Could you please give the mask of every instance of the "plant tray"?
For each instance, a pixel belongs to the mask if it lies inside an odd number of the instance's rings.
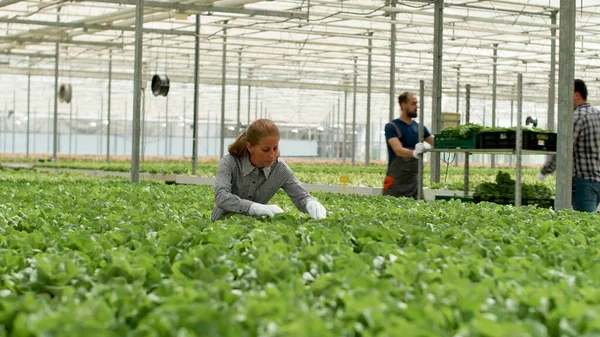
[[[461,139],[459,135],[451,134],[435,134],[435,148],[444,149],[473,149],[477,148],[477,139],[478,141],[477,135],[473,135],[473,137],[469,139]]]
[[[521,206],[527,206],[531,205],[536,206],[540,208],[554,208],[554,199],[522,199]],[[481,199],[480,197],[474,196],[473,199],[476,204],[483,201],[496,203],[502,205],[514,205],[514,199],[499,198],[495,198],[486,200]]]
[[[507,149],[516,150],[516,131],[496,131],[494,132],[481,132],[478,136],[478,143],[481,149]],[[552,151],[556,151],[557,143],[557,133],[541,132],[536,132],[527,130],[523,130],[523,150]]]
[[[435,198],[435,200],[451,200],[456,199],[454,200],[459,200],[462,202],[474,202],[474,198],[471,196],[450,196],[440,195],[436,195]]]

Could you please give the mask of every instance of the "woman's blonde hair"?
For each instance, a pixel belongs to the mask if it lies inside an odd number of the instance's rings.
[[[279,137],[279,131],[277,126],[269,119],[258,119],[251,124],[243,133],[238,136],[234,143],[230,144],[228,148],[230,155],[237,157],[245,156],[248,152],[246,145],[247,142],[253,146],[257,144],[265,137],[275,136]]]

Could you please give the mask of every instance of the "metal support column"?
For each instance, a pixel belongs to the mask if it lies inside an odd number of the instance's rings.
[[[27,93],[27,115],[26,136],[26,158],[29,158],[30,142],[30,107],[31,79],[31,75],[29,72],[28,76]]]
[[[73,122],[72,124],[73,107],[72,100],[69,104],[69,155],[72,155],[72,138]]]
[[[140,144],[140,110],[142,91],[142,59],[143,25],[144,0],[136,0],[136,12],[135,35],[135,47],[134,70],[134,94],[132,128],[132,150],[131,161],[132,165],[131,170],[131,181],[134,183],[139,183],[139,166]]]
[[[396,32],[396,12],[391,10],[390,15],[391,24],[390,33],[390,67],[389,100],[389,121],[394,119],[396,103],[395,94],[395,76],[396,68],[395,64],[396,58],[396,39],[397,41]],[[390,0],[390,4],[393,9],[396,9],[397,0]]]
[[[494,48],[493,53],[493,64],[492,87],[492,127],[496,127],[496,113],[497,105],[496,107],[497,99],[497,52],[498,44],[493,44]],[[492,154],[491,157],[491,168],[494,169],[495,167],[495,162],[496,156]]]
[[[356,148],[356,118],[357,90],[357,57],[354,57],[354,67],[353,90],[353,110],[352,133],[352,166],[355,166]]]
[[[220,158],[224,156],[225,144],[224,145],[225,129],[225,115],[226,83],[226,62],[227,40],[227,28],[223,28],[223,33],[222,59],[222,72],[221,95],[221,114],[220,137],[220,150],[219,154]],[[227,25],[228,21],[224,21],[224,25]]]
[[[192,161],[192,175],[196,175],[197,170],[198,154],[198,121],[199,99],[199,60],[200,38],[200,15],[197,13],[195,23],[195,44],[194,67],[194,89],[193,118],[193,138]],[[206,145],[208,149],[208,142]]]
[[[238,71],[237,92],[237,117],[236,130],[237,132],[241,124],[241,78],[242,54],[240,50],[238,53]]]
[[[522,99],[523,81],[522,74],[518,73],[517,94],[517,110],[516,133],[516,141],[515,150],[516,159],[515,196],[515,206],[521,206],[522,184],[521,185],[522,161],[522,146],[523,142],[522,138]]]
[[[555,113],[556,91],[556,28],[551,28],[551,34],[552,38],[551,41],[551,54],[549,80],[548,102],[547,125],[547,130],[555,130]],[[557,11],[553,11],[551,14],[551,23],[554,27],[557,22]]]
[[[346,163],[347,152],[346,148],[347,138],[347,109],[348,93],[347,89],[345,89],[344,94],[344,120],[343,133],[344,131],[343,140],[342,155],[343,159],[343,163]]]
[[[59,44],[57,41],[55,44],[55,58],[54,81],[54,107],[53,130],[53,143],[52,158],[55,163],[57,161],[58,139],[58,91],[59,61]],[[59,15],[61,7],[57,7],[57,14],[56,21],[59,22],[61,17]]]
[[[433,134],[438,133],[441,129],[441,115],[442,93],[442,66],[443,44],[443,14],[444,0],[435,0],[434,9],[434,26],[433,71],[432,120],[431,131]],[[431,156],[431,176],[430,180],[433,184],[439,182],[440,178],[440,153],[434,152]]]
[[[15,151],[15,142],[16,122],[16,92],[17,91],[13,90],[13,104],[12,123],[12,152],[14,155]]]
[[[555,209],[558,210],[571,208],[572,196],[573,148],[573,106],[574,84],[574,56],[575,42],[576,22],[575,18],[576,12],[576,5],[575,0],[561,0],[560,15],[559,68],[559,94],[558,98],[557,149],[556,190]]]
[[[338,96],[337,111],[337,122],[336,126],[337,130],[337,134],[336,138],[335,147],[336,154],[335,156],[336,158],[340,158],[341,154],[339,150],[340,144],[340,109],[341,111],[340,104],[340,99]]]
[[[183,126],[182,145],[182,156],[185,156],[186,151],[186,132],[187,128],[186,121],[186,97],[184,97],[183,100],[184,101],[183,106]]]
[[[367,82],[367,104],[366,111],[367,109],[366,124],[366,136],[365,159],[365,166],[369,166],[370,162],[371,133],[371,92],[372,70],[372,39],[373,33],[369,31],[368,47]]]
[[[112,49],[109,52],[108,86],[108,90],[107,119],[108,123],[107,126],[107,143],[106,162],[110,164],[110,147],[111,125],[111,102],[112,70]]]
[[[169,137],[169,99],[167,95],[165,98],[165,147],[165,157],[168,157]]]
[[[463,195],[468,197],[469,189],[469,176],[470,156],[470,152],[464,152],[464,174]],[[467,83],[466,88],[465,111],[465,123],[470,123],[470,112],[471,106],[470,102],[471,94],[471,85]]]
[[[247,116],[247,125],[248,127],[251,123],[251,88],[252,88],[251,84],[252,70],[250,69],[247,78],[248,76],[248,91]]]
[[[458,65],[457,68],[457,75],[456,96],[456,110],[455,112],[460,114],[460,65]],[[459,158],[460,160],[460,154],[455,152],[454,156],[455,160],[454,161],[454,166],[458,166]],[[463,115],[463,121],[465,120]]]
[[[424,80],[420,80],[419,102],[421,102],[420,107],[419,116],[418,142],[422,143],[424,140],[424,117],[425,103],[424,105],[425,97],[425,87]],[[423,179],[424,159],[424,155],[423,153],[419,155],[418,171],[418,175],[417,179],[418,183],[418,191],[417,200],[423,200]]]

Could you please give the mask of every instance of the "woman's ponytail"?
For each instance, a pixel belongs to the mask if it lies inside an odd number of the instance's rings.
[[[246,131],[245,131],[239,135],[233,143],[229,145],[228,150],[229,154],[235,157],[242,157],[247,154],[246,141],[247,143],[246,136]]]

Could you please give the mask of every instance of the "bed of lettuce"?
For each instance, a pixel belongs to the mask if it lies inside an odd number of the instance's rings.
[[[335,164],[329,163],[298,163],[293,159],[288,160],[284,158],[295,174],[299,181],[306,183],[340,185],[340,176],[349,176],[348,186],[359,186],[382,187],[386,171],[386,166],[381,164],[372,164],[368,167],[360,165],[353,166],[339,162]],[[96,170],[124,172],[129,172],[132,164],[126,160],[113,160],[107,164],[104,159],[75,159],[61,158],[58,162],[40,161],[33,159],[3,157],[0,162],[20,162],[33,164],[37,167]],[[430,168],[427,164],[424,168],[423,186],[427,188],[438,189],[463,190],[464,182],[464,165],[457,166],[453,163],[445,163],[441,169],[440,182],[430,183]],[[174,174],[191,175],[191,162],[179,160],[144,161],[140,167],[140,172],[159,174]],[[480,183],[493,182],[498,169],[472,166],[469,172],[470,190],[474,190]],[[217,169],[217,160],[198,162],[197,175],[204,177],[215,177]],[[537,183],[536,174],[541,167],[524,167],[522,171],[522,183],[533,184]],[[546,184],[554,190],[555,180],[551,178],[546,180]],[[504,168],[510,174],[514,179],[514,168]],[[454,160],[454,155],[443,155],[446,160]]]
[[[94,178],[73,174],[57,174],[1,170],[0,181],[0,336],[365,336],[598,336],[600,332],[600,261],[598,215],[527,207],[516,208],[488,203],[473,204],[456,201],[418,201],[385,197],[315,194],[329,210],[326,220],[316,221],[297,211],[281,191],[273,201],[287,212],[270,220],[234,215],[214,223],[209,220],[213,199],[211,187],[167,185],[149,181],[136,185],[117,178]]]

